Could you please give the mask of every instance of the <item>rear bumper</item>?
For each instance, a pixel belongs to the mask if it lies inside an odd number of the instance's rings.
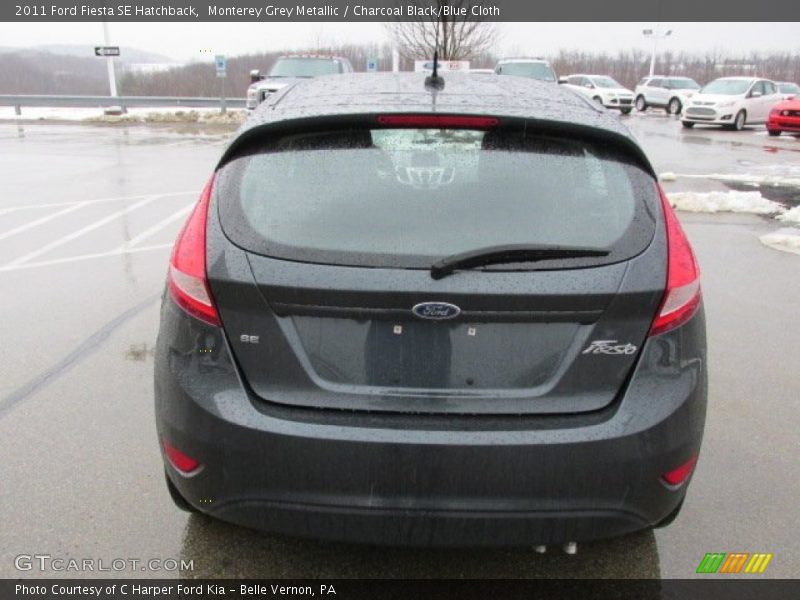
[[[622,399],[598,413],[569,416],[533,417],[442,417],[418,415],[381,415],[280,407],[257,399],[242,386],[219,331],[179,315],[170,301],[165,301],[156,359],[156,414],[159,435],[205,465],[197,474],[186,478],[166,462],[167,474],[184,497],[199,510],[240,525],[287,534],[374,544],[456,546],[548,544],[611,537],[654,525],[672,511],[683,498],[687,486],[672,491],[660,482],[659,475],[674,468],[699,451],[706,409],[706,383],[702,312],[680,329],[649,340]],[[697,356],[686,356],[686,348],[698,348]],[[195,351],[202,338],[205,352]]]

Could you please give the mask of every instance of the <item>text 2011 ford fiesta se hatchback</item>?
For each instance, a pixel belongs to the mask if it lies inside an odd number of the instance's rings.
[[[444,90],[427,90],[421,74],[368,74],[321,78],[288,87],[258,107],[226,150],[174,247],[162,309],[154,376],[157,426],[170,492],[179,506],[243,525],[276,532],[370,543],[424,545],[527,545],[592,540],[665,524],[678,514],[701,444],[707,397],[705,333],[697,265],[692,250],[641,149],[619,121],[589,101],[548,84],[521,78],[448,76]]]

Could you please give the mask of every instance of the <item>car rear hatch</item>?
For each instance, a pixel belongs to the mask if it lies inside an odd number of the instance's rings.
[[[485,118],[403,116],[352,119],[344,128],[306,124],[265,134],[228,155],[216,178],[209,229],[208,280],[234,355],[249,388],[264,401],[309,407],[402,412],[490,414],[573,413],[596,410],[611,403],[626,383],[665,290],[666,244],[659,221],[657,188],[649,168],[625,145],[540,132],[519,120]],[[509,246],[519,251],[481,265],[459,264],[432,277],[431,265],[462,253]]]

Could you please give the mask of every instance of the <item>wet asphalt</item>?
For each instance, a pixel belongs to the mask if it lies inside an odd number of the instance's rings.
[[[0,315],[0,507],[0,577],[112,576],[167,577],[691,577],[706,552],[768,552],[775,555],[763,576],[794,577],[800,564],[797,530],[800,466],[797,458],[800,386],[800,257],[762,246],[757,237],[782,226],[769,218],[746,215],[680,215],[701,263],[709,339],[710,403],[703,452],[682,514],[670,528],[582,546],[573,557],[554,549],[542,556],[532,550],[417,550],[363,547],[288,538],[255,532],[177,511],[166,493],[154,425],[152,391],[153,352],[159,304],[171,242],[225,144],[227,131],[169,127],[107,127],[70,124],[0,122]],[[792,173],[800,163],[800,140],[768,138],[763,129],[730,132],[698,128],[685,132],[671,116],[651,113],[623,118],[644,146],[659,172],[700,175],[726,173]],[[154,571],[135,569],[86,573],[15,569],[15,556],[36,554],[98,561],[168,559],[192,561],[191,568]],[[678,177],[667,190],[725,190],[737,185],[708,179]],[[776,185],[761,191],[800,204],[800,189]]]

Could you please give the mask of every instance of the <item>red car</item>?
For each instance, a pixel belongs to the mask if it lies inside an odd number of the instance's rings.
[[[777,136],[784,132],[793,133],[800,138],[800,99],[794,97],[794,99],[783,101],[775,105],[770,112],[767,124],[767,129],[770,136]]]

